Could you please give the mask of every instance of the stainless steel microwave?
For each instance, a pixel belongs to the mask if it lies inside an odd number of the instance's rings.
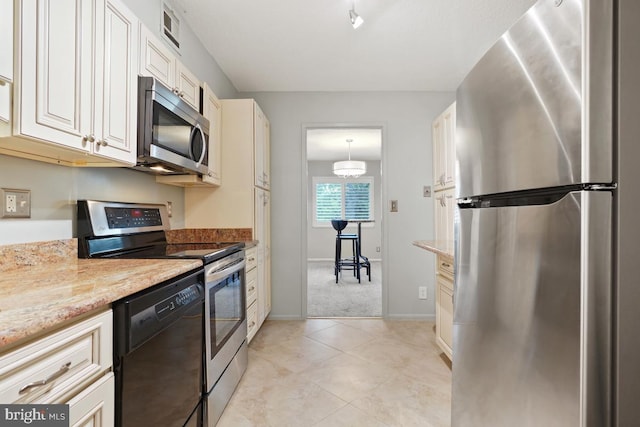
[[[188,104],[176,93],[152,77],[144,77],[140,76],[138,80],[138,148],[137,164],[135,169],[156,174],[195,174],[206,175],[208,171],[208,161],[209,121],[197,111]]]

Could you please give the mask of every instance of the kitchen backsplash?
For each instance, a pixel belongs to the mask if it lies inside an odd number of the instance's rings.
[[[233,229],[184,229],[168,230],[166,233],[167,239],[169,243],[195,243],[218,242],[248,241],[252,240],[252,228],[235,228]]]

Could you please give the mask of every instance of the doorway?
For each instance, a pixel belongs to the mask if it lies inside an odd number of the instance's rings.
[[[307,317],[382,317],[382,216],[382,127],[319,127],[306,129],[307,211],[307,302]],[[348,219],[349,223],[343,233],[358,234],[357,220],[361,220],[360,229],[361,255],[369,261],[371,281],[365,268],[360,269],[360,282],[357,278],[354,270],[343,270],[338,273],[336,282],[335,266],[336,232],[331,223],[331,219]],[[337,175],[334,170],[335,162],[350,161],[363,162],[366,171],[347,176]],[[352,243],[344,241],[342,245],[342,259],[353,256]]]

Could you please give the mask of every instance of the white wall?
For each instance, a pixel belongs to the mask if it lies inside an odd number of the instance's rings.
[[[303,267],[306,263],[306,222],[304,218],[306,207],[306,171],[304,130],[306,126],[330,127],[338,124],[383,126],[383,179],[384,183],[383,247],[386,300],[386,312],[389,318],[434,318],[434,263],[432,255],[411,245],[412,240],[433,238],[433,198],[422,198],[422,185],[432,185],[432,168],[431,121],[455,99],[455,93],[411,92],[340,93],[241,93],[241,97],[255,97],[271,123],[272,227],[272,318],[298,318],[303,315],[304,283]],[[389,199],[399,200],[399,213],[389,213],[386,209]],[[429,300],[418,300],[418,286],[429,286]]]
[[[175,10],[181,20],[180,31],[180,51],[175,50],[162,36],[161,29],[161,14],[162,0],[122,0],[129,7],[145,26],[150,29],[153,33],[176,53],[182,63],[199,78],[206,81],[220,99],[227,98],[233,98],[237,97],[237,91],[215,60],[206,50],[198,38],[186,24],[178,9]]]
[[[7,156],[0,154],[0,187],[31,190],[31,220],[75,220],[75,204],[77,199],[98,199],[96,200],[160,203],[172,202],[174,215],[171,220],[171,228],[184,228],[184,202],[183,189],[178,187],[156,184],[154,176],[123,168],[74,168]],[[6,225],[17,219],[0,219],[0,223]],[[0,244],[4,243],[0,236]]]
[[[307,224],[307,259],[320,259],[333,260],[335,255],[335,241],[336,231],[331,227],[313,227],[313,176],[328,177],[333,176],[332,168],[333,162],[327,161],[308,161],[307,166],[308,175],[307,200],[307,211],[309,215],[309,220]],[[374,224],[362,224],[362,244],[361,253],[370,259],[381,259],[381,253],[376,253],[376,247],[381,247],[382,227],[382,192],[380,168],[380,161],[367,161],[367,172],[366,176],[373,177],[374,199]],[[357,233],[357,224],[349,224],[344,232]],[[349,249],[345,243],[344,250]]]

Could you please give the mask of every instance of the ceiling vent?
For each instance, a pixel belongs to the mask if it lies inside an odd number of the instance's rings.
[[[172,46],[179,50],[180,48],[180,41],[179,37],[180,33],[180,21],[177,16],[173,8],[166,2],[162,2],[162,15],[161,19],[162,25],[162,33],[166,40],[168,40]]]

